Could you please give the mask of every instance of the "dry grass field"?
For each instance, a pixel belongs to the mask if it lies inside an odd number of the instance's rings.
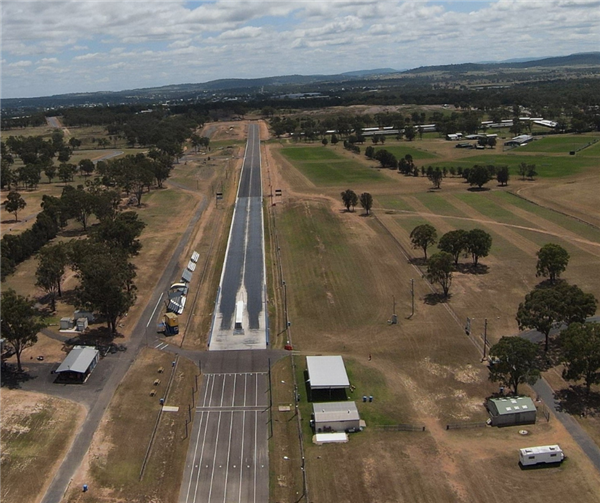
[[[334,146],[286,144],[285,140],[270,143],[271,175],[284,194],[275,208],[295,348],[303,354],[341,354],[345,357],[357,398],[364,393],[375,395],[374,403],[359,405],[368,430],[352,436],[348,444],[322,446],[306,445],[306,467],[311,501],[438,502],[499,502],[526,492],[533,502],[560,496],[586,502],[597,501],[600,476],[557,420],[542,420],[528,428],[528,437],[518,435],[518,428],[446,430],[446,424],[486,420],[483,400],[499,389],[488,381],[481,354],[463,330],[467,315],[473,319],[473,337],[478,340],[487,317],[490,342],[518,332],[515,316],[519,301],[541,281],[535,275],[536,252],[546,242],[556,242],[568,249],[572,260],[563,278],[600,298],[600,229],[589,224],[599,217],[593,198],[600,188],[600,158],[590,156],[570,174],[521,182],[514,173],[508,187],[501,188],[490,182],[488,191],[471,192],[461,178],[445,177],[440,191],[434,191],[425,177],[405,177]],[[477,273],[464,266],[455,276],[448,303],[437,303],[417,264],[423,252],[410,248],[409,232],[420,223],[434,224],[440,236],[451,229],[481,227],[493,236],[493,249]],[[521,470],[518,465],[518,448],[559,442],[569,458],[560,468]],[[422,163],[465,162],[448,141],[431,139],[398,143],[436,156]],[[332,159],[326,160],[322,177],[318,165],[321,155],[310,151],[326,148],[364,168],[353,168],[355,181],[345,180],[337,186],[331,182]],[[361,209],[346,214],[338,194],[347,188],[371,193],[375,201],[373,215],[365,218]],[[372,426],[403,423],[425,425],[426,432],[381,432]],[[410,279],[415,279],[416,310],[411,319]],[[302,403],[304,431],[308,436],[309,404]],[[395,296],[399,325],[388,325],[393,304]],[[279,488],[280,501],[294,501],[295,494]],[[589,431],[600,439],[594,418],[585,419]],[[287,155],[286,148],[307,150],[305,157],[297,150]],[[283,464],[274,458],[273,469]],[[483,155],[501,156],[490,150]],[[301,355],[297,365],[305,367]]]
[[[191,390],[199,373],[198,367],[188,360],[179,359],[172,378],[171,388],[166,393],[172,367],[173,355],[151,349],[146,349],[141,352],[116,392],[109,409],[95,435],[83,465],[73,479],[64,501],[71,503],[80,502],[171,502],[176,500],[182,476],[189,438],[186,434],[185,424],[188,417],[188,407],[191,403]],[[165,405],[180,407],[178,412],[163,412],[157,425],[157,419],[161,406],[158,399],[166,396]],[[156,425],[156,431],[143,476],[140,478],[143,463]],[[84,483],[90,487],[90,493],[83,493],[81,488]],[[157,387],[152,384],[157,377],[161,382]],[[149,396],[153,388],[157,392],[155,396]],[[164,373],[157,373],[160,367],[165,369]]]
[[[67,452],[75,434],[85,415],[84,407],[71,401],[36,393],[3,389],[2,394],[1,432],[2,442],[1,468],[2,476],[1,500],[6,503],[37,502],[57,470],[63,455]]]

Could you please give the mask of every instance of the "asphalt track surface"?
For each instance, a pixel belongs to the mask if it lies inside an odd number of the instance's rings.
[[[268,427],[270,394],[268,373],[271,351],[266,351],[268,334],[265,305],[264,232],[263,225],[259,127],[251,123],[248,132],[248,140],[229,239],[210,337],[210,349],[200,361],[203,379],[195,414],[184,474],[179,496],[179,503],[214,503],[218,502],[261,503],[269,501]],[[243,330],[235,329],[236,303],[244,300]]]
[[[265,349],[268,343],[268,331],[265,304],[265,270],[261,172],[259,125],[251,124],[248,131],[248,139],[227,251],[217,299],[213,324],[210,337],[210,350],[245,349]],[[244,301],[243,324],[242,330],[235,330],[236,305],[240,301]]]
[[[267,431],[268,413],[267,374],[263,372],[248,372],[250,373],[206,374],[196,411],[195,421],[188,454],[193,460],[193,465],[180,493],[180,502],[190,503],[209,502],[268,502],[268,466]]]

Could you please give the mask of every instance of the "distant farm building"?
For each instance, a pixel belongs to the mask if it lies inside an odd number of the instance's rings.
[[[91,347],[85,346],[74,346],[71,351],[55,372],[59,375],[58,379],[62,382],[70,382],[83,383],[89,376],[95,367],[99,360],[99,351]]]
[[[455,141],[461,140],[463,136],[462,133],[450,133],[446,135],[446,139],[448,140]]]
[[[533,140],[533,136],[529,135],[520,135],[515,137],[510,140],[504,142],[504,146],[509,147],[516,147],[524,145],[532,141]]]
[[[494,426],[509,426],[535,423],[536,419],[536,408],[530,397],[506,397],[504,398],[493,398],[488,400],[487,404],[487,408],[491,418],[491,424]]]
[[[313,411],[314,429],[316,433],[331,432],[358,431],[360,427],[360,417],[355,402],[351,401],[341,401],[339,402],[331,402],[317,403],[313,404]]]

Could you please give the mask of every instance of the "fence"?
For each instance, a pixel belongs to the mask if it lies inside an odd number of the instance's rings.
[[[373,429],[384,431],[398,431],[425,432],[425,426],[412,425],[408,424],[399,424],[395,425],[375,425]]]
[[[457,423],[447,424],[446,426],[446,430],[458,429],[479,428],[488,426],[487,422],[466,422],[464,423]]]

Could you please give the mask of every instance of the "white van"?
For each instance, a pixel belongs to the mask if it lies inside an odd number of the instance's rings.
[[[564,459],[564,454],[559,445],[550,445],[544,446],[531,447],[520,449],[519,459],[521,466],[530,466],[540,464],[561,463]]]

